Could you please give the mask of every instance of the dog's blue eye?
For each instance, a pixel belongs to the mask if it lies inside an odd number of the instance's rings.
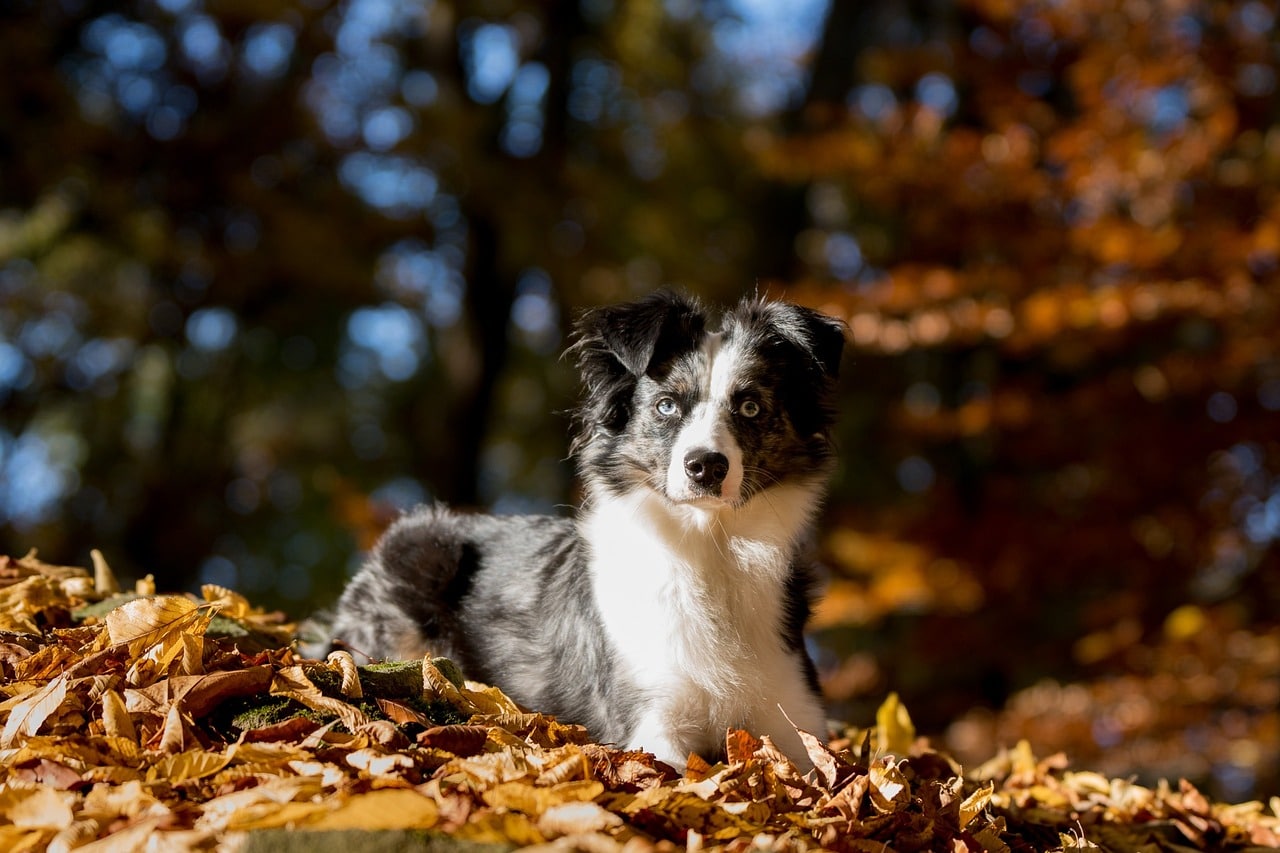
[[[755,418],[760,414],[761,410],[760,404],[754,400],[749,399],[742,402],[739,407],[738,411],[743,417],[750,418]]]
[[[671,397],[663,397],[656,402],[656,410],[660,415],[668,417],[676,415],[679,410],[678,404]]]

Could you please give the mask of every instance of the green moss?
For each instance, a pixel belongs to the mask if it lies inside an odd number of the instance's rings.
[[[256,696],[233,698],[223,702],[202,722],[213,732],[228,741],[235,741],[243,732],[278,724],[298,716],[317,722],[324,722],[325,718],[293,700],[283,697],[261,694]]]
[[[87,604],[72,611],[72,619],[79,622],[91,617],[101,619],[112,610],[124,604],[142,597],[133,593],[126,594],[122,593],[114,595],[95,603]]]
[[[465,679],[461,669],[453,660],[443,657],[436,657],[432,659],[432,664],[452,683],[457,687],[461,689],[464,685]]]
[[[363,691],[383,698],[409,700],[419,697],[423,690],[422,664],[419,660],[405,661],[392,661],[367,665],[358,668]],[[341,692],[341,676],[329,666],[316,665],[306,667],[307,675],[325,695],[343,699]],[[463,688],[464,678],[459,667],[448,658],[435,658],[431,661],[449,681],[459,688]]]
[[[293,700],[283,697],[262,696],[238,701],[244,704],[239,710],[231,709],[230,722],[235,729],[242,731],[256,729],[280,723],[299,715],[319,721],[321,716]]]
[[[365,690],[385,698],[402,699],[410,699],[420,696],[423,691],[423,681],[421,660],[389,662],[360,667],[360,677]]]

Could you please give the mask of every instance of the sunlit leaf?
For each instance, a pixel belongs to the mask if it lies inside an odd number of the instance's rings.
[[[876,718],[877,743],[881,749],[896,755],[906,755],[915,739],[915,729],[907,709],[900,701],[896,693],[890,693],[886,698],[877,711]]]
[[[9,747],[20,737],[32,737],[39,731],[49,717],[56,713],[67,699],[68,679],[65,674],[55,678],[40,688],[25,696],[22,701],[11,709],[3,730],[0,734],[0,746]]]
[[[176,784],[213,775],[228,765],[231,760],[230,756],[201,750],[194,750],[168,756],[153,766],[152,771],[156,779],[164,780],[172,784]]]
[[[15,792],[16,796],[0,801],[3,817],[18,827],[30,829],[39,828],[60,830],[70,826],[73,821],[72,804],[74,800],[73,796],[47,787],[37,787],[21,791]]]
[[[105,732],[108,736],[126,738],[130,740],[137,740],[137,733],[124,701],[120,694],[113,689],[105,692],[101,698],[101,707],[102,719]]]
[[[105,619],[111,642],[115,644],[127,644],[135,655],[153,644],[180,644],[183,632],[194,634],[202,633],[208,621],[209,611],[182,596],[160,596],[153,598],[143,598],[124,603],[107,614]]]
[[[439,818],[439,808],[433,800],[415,791],[399,789],[384,789],[354,796],[342,803],[339,807],[305,827],[309,829],[339,830],[346,829],[379,830],[406,829],[427,829],[435,826]]]
[[[548,837],[607,832],[622,826],[624,822],[621,817],[592,802],[570,802],[550,806],[540,816],[537,824],[540,831]]]
[[[994,784],[988,783],[987,785],[975,790],[960,805],[960,828],[968,827],[988,806],[994,793]]]
[[[363,694],[358,671],[353,656],[348,652],[340,650],[332,652],[326,660],[330,665],[337,668],[342,677],[341,691],[344,696],[351,698],[361,698]]]

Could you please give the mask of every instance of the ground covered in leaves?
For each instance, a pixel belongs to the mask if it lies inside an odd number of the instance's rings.
[[[472,850],[535,846],[596,851],[670,849],[825,849],[854,851],[1247,850],[1280,846],[1280,803],[1213,804],[1186,782],[1147,787],[1068,767],[1060,755],[1038,760],[1026,742],[968,769],[916,738],[906,711],[890,696],[871,728],[805,739],[813,769],[805,773],[769,743],[741,730],[726,732],[726,760],[713,765],[694,756],[682,775],[645,754],[592,743],[583,729],[519,707],[494,687],[466,681],[447,660],[433,659],[359,668],[343,653],[323,661],[305,660],[288,645],[293,628],[229,590],[207,586],[202,598],[157,594],[145,585],[130,595],[120,594],[105,562],[95,553],[95,572],[0,556],[0,850],[324,850]]]

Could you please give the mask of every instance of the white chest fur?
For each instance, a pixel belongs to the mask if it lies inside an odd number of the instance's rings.
[[[736,510],[718,512],[687,506],[676,506],[651,493],[594,499],[582,520],[582,530],[592,550],[591,567],[594,596],[622,670],[635,685],[639,723],[629,746],[647,749],[669,762],[682,766],[689,752],[716,750],[729,726],[741,726],[770,736],[797,761],[805,756],[786,716],[807,730],[820,731],[823,724],[822,710],[807,688],[800,659],[783,640],[785,593],[795,541],[807,525],[816,500],[815,490],[795,486],[772,489]]]

